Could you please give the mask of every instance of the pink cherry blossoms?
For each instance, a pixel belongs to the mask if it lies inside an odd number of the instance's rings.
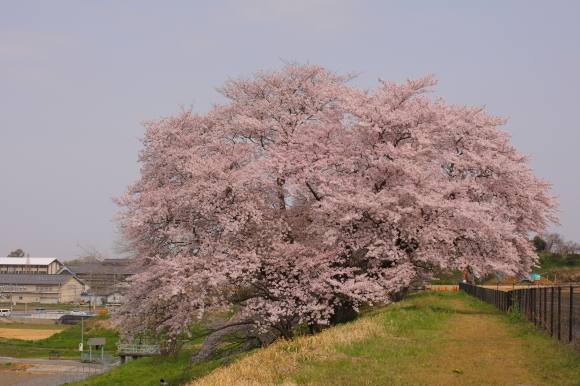
[[[549,222],[556,222],[557,203],[548,193],[550,184],[533,176],[524,157],[509,143],[510,135],[496,128],[506,121],[483,113],[482,108],[448,105],[423,95],[436,83],[431,76],[398,84],[381,81],[377,89],[363,90],[347,85],[350,75],[337,75],[319,66],[290,64],[279,71],[260,71],[247,78],[231,79],[219,90],[231,102],[215,106],[203,116],[189,111],[147,123],[143,141],[141,178],[117,202],[124,209],[117,217],[125,236],[139,252],[135,263],[143,272],[134,277],[128,300],[119,313],[121,323],[129,333],[153,332],[176,337],[207,312],[228,305],[236,305],[236,315],[229,323],[250,325],[258,331],[271,331],[280,336],[292,337],[292,326],[306,322],[313,331],[357,310],[360,305],[383,303],[403,297],[414,281],[430,278],[434,270],[471,267],[477,275],[500,271],[506,274],[527,273],[536,260],[533,246],[526,238],[533,232],[543,232]]]

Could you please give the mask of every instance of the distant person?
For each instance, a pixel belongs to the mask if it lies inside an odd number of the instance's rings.
[[[466,266],[463,270],[462,275],[462,283],[467,283],[468,281],[468,275],[469,271],[467,267]]]
[[[160,385],[162,385],[167,386],[168,384],[164,379],[160,379]]]
[[[475,279],[474,274],[471,268],[469,267],[467,267],[468,273],[468,280],[467,278],[468,283],[474,285],[475,283]]]

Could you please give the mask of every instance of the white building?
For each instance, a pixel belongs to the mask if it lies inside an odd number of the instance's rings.
[[[63,267],[65,265],[55,258],[45,257],[0,257],[0,273],[17,274],[57,274]]]

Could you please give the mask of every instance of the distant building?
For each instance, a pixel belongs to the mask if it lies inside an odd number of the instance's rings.
[[[83,300],[98,305],[109,303],[120,303],[124,302],[123,295],[129,286],[126,279],[130,277],[135,273],[128,265],[131,260],[125,259],[107,259],[102,262],[87,262],[80,264],[65,264],[60,273],[68,273],[72,274],[81,280],[86,284],[83,294]]]
[[[57,274],[65,265],[58,260],[59,259],[47,257],[0,257],[0,274],[4,273],[11,274]]]
[[[66,274],[33,274],[13,273],[11,274],[0,274],[0,302],[27,303],[53,304],[70,303],[80,301],[82,288],[84,284],[82,281],[72,275]]]
[[[92,289],[87,292],[83,292],[81,296],[82,300],[89,304],[98,306],[103,305],[117,305],[121,304],[125,302],[125,294],[129,287],[128,283],[120,283],[122,284],[115,285],[108,288],[98,288],[94,290]]]

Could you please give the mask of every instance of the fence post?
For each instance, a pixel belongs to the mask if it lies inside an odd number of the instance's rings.
[[[522,288],[522,293],[525,298],[526,316],[526,318],[530,321],[532,321],[531,316],[531,296],[530,292],[523,289]]]
[[[558,298],[557,296],[558,302],[557,308],[558,326],[558,332],[557,334],[558,340],[561,340],[561,288],[559,285],[558,290]]]
[[[538,290],[540,295],[539,304],[540,315],[539,324],[543,327],[545,327],[545,307],[544,309],[545,301],[545,288],[539,288]]]
[[[528,290],[528,294],[530,297],[529,306],[530,304],[530,321],[536,325],[536,311],[534,307],[534,288],[532,288],[532,291]]]
[[[544,294],[544,313],[543,311],[544,318],[543,323],[544,329],[548,330],[547,329],[547,300],[548,288],[546,287],[545,286],[543,290]]]
[[[507,299],[506,294],[508,292],[503,292],[501,296],[502,296],[501,302],[503,311],[507,311],[506,307],[507,303]]]
[[[573,287],[574,286],[570,285],[570,291],[569,308],[570,306],[569,315],[569,342],[573,342]]]
[[[550,323],[550,336],[553,336],[554,328],[554,287],[552,287],[551,290],[551,302]]]
[[[536,300],[537,310],[538,308],[537,317],[538,325],[541,326],[542,324],[542,293],[541,288],[537,288],[537,295],[538,295]]]
[[[530,321],[530,311],[529,306],[530,304],[529,299],[530,297],[528,292],[522,289],[521,290],[522,298],[522,302],[524,309],[524,314],[527,320]]]
[[[536,299],[536,293],[535,288],[532,288],[531,297],[530,301],[531,299],[532,316],[534,325],[538,324],[537,323],[537,318]]]
[[[525,314],[528,321],[532,321],[531,312],[531,295],[528,288],[528,291],[526,291],[522,290],[523,294],[523,295],[525,298],[525,303],[526,312]]]
[[[532,288],[531,296],[532,306],[532,313],[533,321],[534,325],[537,325],[538,313],[537,307],[536,292],[536,288]]]

